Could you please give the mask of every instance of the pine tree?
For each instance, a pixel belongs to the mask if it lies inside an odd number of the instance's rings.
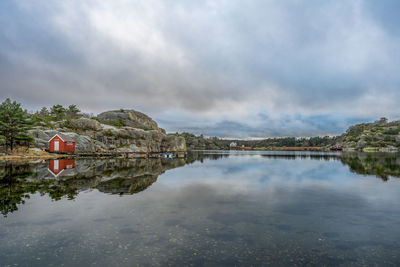
[[[46,107],[42,107],[40,111],[38,112],[38,116],[42,118],[44,118],[48,116],[49,114],[49,112],[47,108]]]
[[[66,111],[67,115],[71,118],[75,118],[78,114],[80,111],[77,107],[76,105],[69,105],[67,110]]]
[[[26,111],[21,108],[21,104],[14,102],[7,98],[0,106],[0,135],[4,139],[6,150],[6,152],[9,147],[12,152],[16,144],[23,144],[27,145],[34,139],[26,134],[29,126],[28,115]]]
[[[52,116],[53,116],[58,120],[63,119],[65,116],[66,109],[61,105],[57,104],[58,105],[54,105],[51,107],[51,111],[50,111]]]

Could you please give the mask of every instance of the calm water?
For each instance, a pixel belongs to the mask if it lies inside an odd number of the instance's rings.
[[[147,266],[244,266],[259,265],[338,266],[358,265],[400,266],[400,175],[400,156],[392,154],[362,154],[255,152],[232,153],[208,152],[204,153],[191,153],[187,159],[162,160],[158,159],[137,160],[53,160],[28,164],[4,163],[0,166],[0,266],[132,266],[136,265]]]

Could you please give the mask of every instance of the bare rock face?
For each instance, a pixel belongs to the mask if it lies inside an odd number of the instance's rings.
[[[75,119],[70,121],[69,126],[72,128],[82,129],[89,130],[98,131],[102,130],[102,128],[101,124],[97,121],[92,119],[84,118],[78,118],[80,119]]]
[[[183,137],[171,136],[156,130],[145,131],[140,129],[126,128],[119,128],[121,129],[107,130],[96,134],[96,140],[107,145],[109,150],[128,152],[157,152],[180,151],[186,151],[186,142]]]
[[[93,119],[81,118],[69,121],[69,123],[61,123],[57,129],[48,129],[41,127],[29,131],[30,135],[35,138],[35,146],[41,149],[48,148],[48,142],[55,134],[60,133],[66,134],[75,140],[76,144],[76,152],[86,153],[107,152],[161,152],[186,151],[186,142],[184,138],[166,134],[164,129],[159,128],[156,122],[146,115],[136,111],[129,110],[125,111],[109,111],[101,113],[98,117],[98,121]]]
[[[112,111],[107,111],[102,113],[98,115],[98,118],[101,123],[114,125],[119,126],[126,126],[146,130],[156,130],[165,133],[165,130],[158,127],[157,123],[148,116],[140,112],[133,110],[116,110]]]

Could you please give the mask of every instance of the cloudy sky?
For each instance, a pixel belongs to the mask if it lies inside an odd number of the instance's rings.
[[[63,1],[37,0],[33,1],[13,0],[1,0],[0,5],[0,99],[9,97],[23,103],[24,107],[32,110],[55,104],[77,104],[83,111],[97,113],[106,110],[123,108],[139,110],[149,115],[170,132],[187,131],[213,136],[246,137],[323,135],[340,133],[353,123],[374,120],[384,115],[390,119],[400,119],[400,20],[400,1],[394,0],[306,0],[252,0],[246,1],[224,0],[195,1],[177,0],[75,0]]]

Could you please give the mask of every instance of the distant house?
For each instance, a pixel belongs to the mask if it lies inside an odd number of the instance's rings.
[[[49,151],[52,152],[75,152],[75,141],[70,137],[64,134],[59,133],[52,137],[49,141]]]
[[[65,175],[74,170],[75,166],[75,159],[50,159],[49,162],[49,167],[48,169],[50,172],[54,177],[58,177],[64,175]]]
[[[253,148],[251,147],[247,147],[244,145],[239,146],[236,142],[231,142],[229,146],[230,146],[229,149],[232,150],[253,150]]]

